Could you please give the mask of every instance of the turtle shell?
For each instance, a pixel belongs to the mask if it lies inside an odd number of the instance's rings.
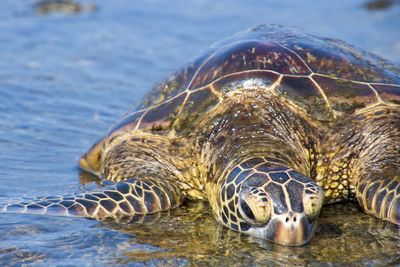
[[[316,37],[291,28],[261,25],[233,36],[214,45],[201,56],[182,67],[167,79],[154,87],[135,110],[122,118],[108,134],[121,130],[139,129],[164,132],[173,129],[178,133],[188,131],[196,126],[196,122],[223,99],[225,95],[233,90],[251,88],[264,88],[316,120],[331,121],[370,106],[385,103],[389,105],[400,105],[400,70],[387,61],[372,54],[361,51],[339,40]]]

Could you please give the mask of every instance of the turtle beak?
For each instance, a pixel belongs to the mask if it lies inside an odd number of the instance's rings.
[[[309,242],[313,236],[315,227],[314,222],[309,219],[303,214],[288,212],[289,213],[278,215],[280,216],[274,216],[264,228],[264,235],[265,239],[269,240],[275,243],[288,246],[301,246]]]

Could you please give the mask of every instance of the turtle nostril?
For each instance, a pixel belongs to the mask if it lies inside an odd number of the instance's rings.
[[[297,216],[293,216],[291,213],[289,216],[285,217],[285,222],[287,223],[291,222],[296,223],[297,221]]]

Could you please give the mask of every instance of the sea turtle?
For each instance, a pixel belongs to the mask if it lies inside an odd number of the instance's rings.
[[[400,225],[400,71],[392,64],[372,54],[360,51],[341,41],[313,36],[296,29],[261,25],[235,35],[212,46],[201,56],[184,66],[163,82],[154,87],[135,110],[124,117],[80,159],[79,167],[113,183],[96,191],[67,196],[38,198],[4,206],[2,211],[11,212],[82,216],[98,219],[154,213],[178,207],[185,198],[208,200],[217,221],[233,230],[285,245],[303,245],[310,240],[322,204],[344,201],[357,201],[365,212],[381,219]]]

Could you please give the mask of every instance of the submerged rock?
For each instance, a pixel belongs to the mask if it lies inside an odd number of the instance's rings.
[[[37,15],[46,15],[52,13],[58,13],[75,14],[85,12],[94,12],[98,10],[98,6],[93,3],[89,3],[85,4],[72,0],[40,0],[35,3],[34,7]]]

